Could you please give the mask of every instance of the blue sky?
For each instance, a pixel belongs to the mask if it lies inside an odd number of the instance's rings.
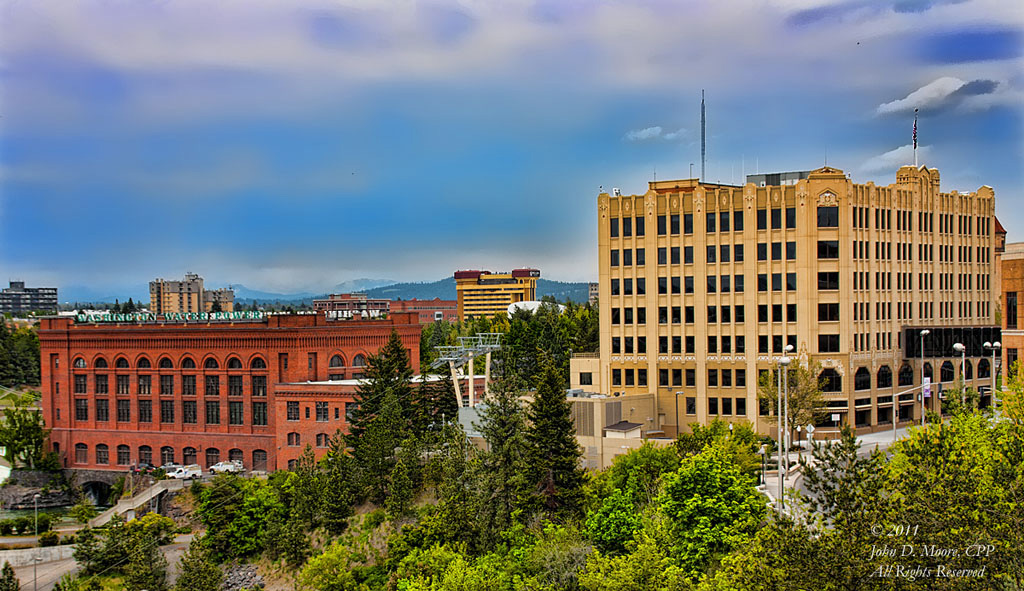
[[[639,194],[651,178],[686,178],[692,162],[699,171],[699,108],[701,88],[708,94],[708,181],[739,182],[744,172],[810,169],[828,161],[861,182],[892,183],[897,166],[910,161],[912,111],[918,107],[921,163],[941,169],[943,190],[995,187],[1000,217],[1012,240],[1024,240],[1024,10],[1018,3],[989,0],[814,3],[806,0],[705,2],[480,1],[282,2],[227,0],[221,2],[105,0],[68,3],[0,1],[0,279],[21,278],[32,284],[136,287],[154,277],[199,272],[213,285],[237,283],[269,291],[316,291],[349,279],[435,280],[459,268],[539,267],[549,279],[584,280],[596,278],[596,196],[599,185]]]

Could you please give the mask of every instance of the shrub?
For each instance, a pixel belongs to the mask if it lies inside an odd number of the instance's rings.
[[[34,523],[32,518],[26,516],[22,516],[15,519],[15,523],[14,527],[16,531],[20,534],[25,534],[33,531]]]
[[[40,533],[49,531],[52,528],[53,516],[47,513],[43,513],[38,515],[38,530]]]
[[[83,497],[78,503],[69,510],[69,515],[77,521],[84,524],[97,515],[96,509],[86,497]]]
[[[12,534],[14,529],[14,524],[13,520],[9,519],[0,520],[0,535],[8,536]]]
[[[53,531],[46,531],[39,536],[39,545],[42,547],[46,547],[58,545],[60,541],[60,535]]]

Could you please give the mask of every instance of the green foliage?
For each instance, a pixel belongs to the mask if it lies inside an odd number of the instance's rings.
[[[633,539],[635,533],[641,526],[642,520],[635,503],[628,490],[616,489],[605,499],[597,510],[590,513],[587,518],[585,531],[587,536],[602,553],[613,555],[625,553],[627,543]]]
[[[831,582],[821,570],[822,548],[810,530],[787,519],[773,519],[759,531],[750,543],[738,551],[723,558],[721,568],[703,581],[699,587],[700,591],[759,591],[767,589],[789,590],[826,589]]]
[[[384,400],[379,412],[372,417],[366,427],[364,435],[359,439],[353,453],[354,460],[359,467],[363,491],[370,500],[378,504],[383,503],[387,497],[391,473],[396,463],[395,451],[402,440],[404,433],[402,417],[398,399],[393,391],[389,390],[384,395]]]
[[[330,450],[320,461],[322,487],[317,496],[321,501],[321,522],[328,532],[334,535],[339,535],[345,530],[348,518],[351,514],[353,501],[352,478],[352,458],[346,454],[343,435],[339,434],[332,438]]]
[[[620,489],[642,507],[653,501],[656,496],[663,475],[678,470],[681,461],[675,447],[662,447],[648,441],[638,448],[614,458],[612,464],[608,469],[593,475],[588,488],[588,507],[596,508],[607,497]]]
[[[358,405],[350,416],[349,445],[358,450],[361,444],[364,433],[369,427],[374,418],[381,413],[389,395],[397,405],[408,402],[412,388],[411,383],[412,371],[408,354],[397,332],[393,330],[387,342],[375,355],[371,355],[367,358],[364,373],[365,379],[356,391],[355,401]]]
[[[566,398],[564,384],[560,375],[552,363],[547,363],[541,372],[535,395],[528,411],[529,426],[526,432],[530,481],[540,498],[542,507],[549,516],[567,519],[577,518],[582,514],[583,500],[584,469],[580,466],[581,449],[576,439],[570,404]]]
[[[123,569],[125,588],[129,591],[162,591],[166,589],[166,578],[167,562],[160,550],[157,539],[153,537],[143,536],[133,541],[128,550],[128,562]]]
[[[298,577],[299,584],[306,588],[316,591],[366,591],[357,578],[353,568],[359,561],[353,554],[353,550],[346,544],[342,542],[335,542],[326,548],[323,553],[310,559],[300,573]]]
[[[97,512],[94,506],[89,499],[83,496],[76,505],[71,508],[68,513],[70,516],[80,523],[84,524],[96,516]]]
[[[701,575],[714,560],[742,545],[755,533],[765,513],[765,498],[756,490],[752,478],[743,474],[723,451],[714,446],[698,455],[683,460],[679,470],[664,477],[664,488],[657,502],[666,519],[664,526],[672,541],[671,555],[690,577],[695,578]]]
[[[182,557],[180,567],[180,573],[175,586],[175,591],[220,591],[223,580],[223,575],[220,569],[213,561],[201,537],[197,537],[190,543],[188,551]]]
[[[796,427],[815,424],[826,415],[827,410],[818,376],[822,370],[821,365],[814,361],[806,365],[794,358],[794,362],[790,365],[783,379],[787,380],[788,412],[788,424],[792,435]],[[765,419],[776,425],[780,415],[778,399],[778,370],[761,372],[758,381],[758,398],[760,403],[767,404],[771,412]]]
[[[2,422],[0,422],[0,446],[4,447],[4,457],[12,467],[25,466],[31,469],[44,466],[52,467],[52,452],[44,452],[45,444],[50,432],[45,426],[41,413],[35,406],[34,401],[37,394],[31,392],[24,396],[17,398],[12,406],[4,409]]]
[[[110,572],[123,574],[125,588],[136,590],[147,589],[154,591],[165,588],[166,562],[159,550],[159,546],[170,542],[175,523],[170,518],[150,512],[141,518],[127,523],[119,516],[114,516],[107,527],[98,534],[96,530],[85,528],[78,532],[73,556],[87,575]]]
[[[761,444],[760,440],[751,423],[744,421],[737,423],[730,423],[716,418],[706,426],[698,424],[691,425],[691,433],[681,433],[675,441],[676,450],[682,459],[701,453],[713,445],[723,451],[745,474],[754,475],[760,470],[761,462],[758,452]]]
[[[39,536],[39,545],[42,547],[54,546],[59,544],[60,540],[60,535],[53,531],[46,531]]]
[[[0,571],[0,591],[20,591],[20,582],[16,576],[13,568],[9,562],[4,562],[3,568]]]
[[[276,517],[268,523],[266,531],[266,555],[273,560],[282,559],[290,566],[294,568],[302,565],[310,554],[311,550],[310,540],[300,520],[294,516],[286,522],[283,517]]]
[[[0,386],[15,387],[22,385],[38,386],[40,382],[40,351],[38,334],[35,329],[27,327],[17,328],[9,327],[4,319],[0,316]]]
[[[596,551],[591,554],[579,578],[580,588],[587,591],[682,591],[690,588],[685,572],[676,565],[651,535],[647,533],[638,534],[635,552],[617,557],[604,555]]]
[[[411,469],[408,463],[408,459],[400,456],[389,477],[390,482],[386,506],[389,515],[396,518],[402,516],[409,510],[414,492],[414,485],[410,475]]]

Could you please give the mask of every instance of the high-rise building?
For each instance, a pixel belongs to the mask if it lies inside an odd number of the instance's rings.
[[[155,314],[170,313],[195,313],[216,311],[227,312],[233,311],[234,297],[233,290],[224,288],[213,290],[205,290],[202,277],[193,273],[187,273],[182,281],[172,281],[159,278],[149,283],[150,299],[150,311]]]
[[[1006,245],[1001,257],[1001,282],[1000,286],[1002,305],[1002,322],[1001,351],[998,353],[1002,360],[1003,375],[1009,375],[1024,348],[1024,290],[1024,243],[1012,243]]]
[[[456,271],[454,275],[456,285],[459,317],[463,319],[480,316],[492,316],[500,312],[507,312],[509,305],[518,302],[536,300],[536,285],[541,272],[537,269],[523,268],[514,270],[509,273],[492,273],[488,271],[472,270]]]
[[[344,293],[342,294],[330,294],[325,298],[313,300],[313,306],[315,310],[324,312],[327,318],[334,319],[365,318],[376,318],[385,316],[389,311],[390,300],[382,298],[370,298],[364,293]]]
[[[995,324],[994,251],[996,245],[993,190],[985,185],[973,193],[940,192],[937,169],[900,167],[894,185],[855,184],[840,170],[824,166],[791,184],[730,186],[689,180],[651,182],[645,195],[598,195],[600,359],[582,356],[572,362],[572,386],[619,396],[655,394],[653,417],[644,430],[672,434],[692,423],[704,423],[714,418],[752,421],[762,433],[772,426],[756,394],[759,373],[772,370],[788,345],[797,364],[818,363],[827,405],[825,418],[818,426],[823,434],[835,433],[843,423],[865,431],[891,428],[895,397],[901,423],[920,418],[921,407],[915,392],[903,392],[921,384],[922,374],[949,388],[962,375],[986,385],[992,369],[982,343],[999,338]],[[966,364],[952,346],[958,341],[966,345]],[[928,409],[937,409],[935,395],[927,399]],[[922,358],[920,333],[928,329]]]
[[[26,288],[24,281],[9,281],[9,287],[0,291],[0,313],[18,313],[38,310],[55,311],[58,306],[58,288]]]

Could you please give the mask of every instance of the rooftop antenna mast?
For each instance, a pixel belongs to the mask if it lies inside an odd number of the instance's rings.
[[[702,88],[701,115],[701,182],[705,182],[706,142],[706,123],[705,108],[704,91]]]

